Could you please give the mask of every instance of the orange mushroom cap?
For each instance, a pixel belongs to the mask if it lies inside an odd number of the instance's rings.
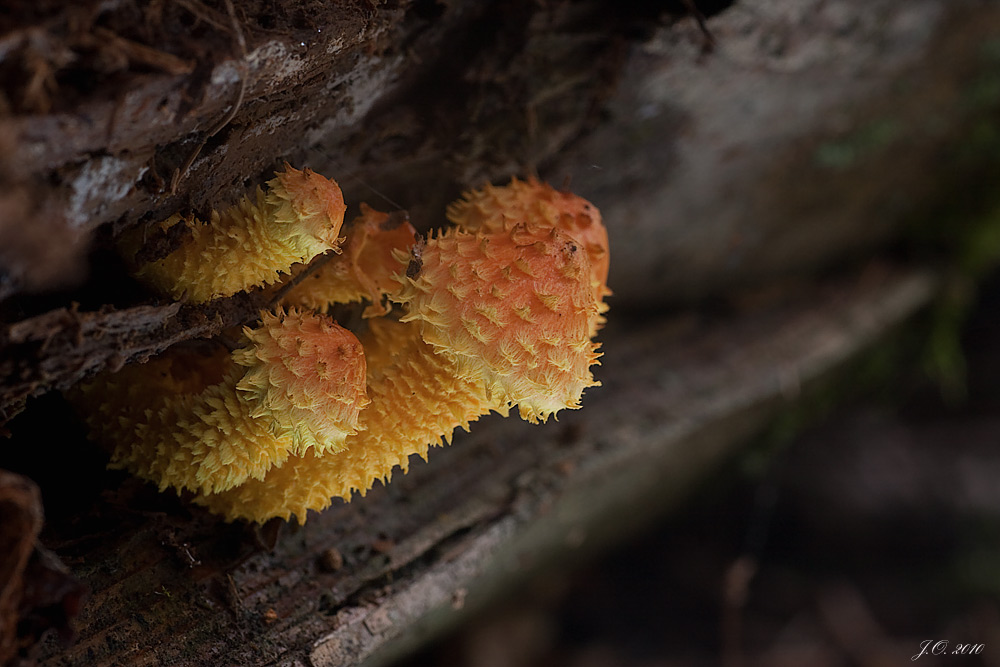
[[[338,245],[338,236],[346,211],[342,191],[336,182],[309,169],[297,170],[285,162],[284,171],[276,173],[275,178],[267,182],[269,189],[265,201],[274,207],[273,216],[275,223],[289,225],[290,236],[298,236],[305,255],[311,252],[313,256]],[[321,248],[317,253],[312,250]]]
[[[416,240],[416,230],[403,216],[383,213],[361,203],[361,215],[351,223],[340,255],[331,258],[287,293],[282,302],[326,313],[333,304],[356,302],[367,298],[371,303],[362,314],[367,318],[385,315],[390,308],[383,304],[383,296],[399,286],[394,277],[402,267],[394,254],[402,252],[408,255]]]
[[[250,344],[233,352],[234,363],[248,368],[237,386],[253,417],[268,420],[275,435],[292,434],[295,454],[315,445],[321,452],[342,450],[346,436],[357,432],[359,412],[367,405],[365,356],[361,344],[353,334],[325,316],[293,309],[286,314],[280,309],[276,314],[264,313],[261,326],[243,330]]]
[[[577,408],[584,388],[597,385],[589,370],[599,355],[590,333],[600,312],[591,287],[589,261],[577,241],[558,229],[518,224],[507,230],[472,234],[452,228],[414,249],[414,263],[420,267],[406,271],[416,276],[403,278],[404,287],[392,297],[407,306],[407,314],[401,321],[419,321],[423,338],[438,352],[455,359],[460,377],[480,379],[488,390],[519,406],[521,417],[530,421],[543,420],[563,408]]]
[[[482,189],[465,192],[462,198],[450,204],[447,209],[447,218],[458,227],[469,232],[496,232],[522,222],[559,229],[578,241],[586,251],[590,262],[592,283],[599,300],[611,294],[606,285],[609,268],[609,247],[607,231],[602,222],[599,210],[588,201],[572,193],[559,191],[533,178],[523,182],[515,178],[506,186],[487,185]]]

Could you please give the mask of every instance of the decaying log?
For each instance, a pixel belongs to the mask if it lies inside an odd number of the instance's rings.
[[[85,508],[71,498],[72,513],[49,524],[48,542],[93,592],[77,623],[79,640],[67,650],[54,639],[44,646],[42,665],[198,665],[210,661],[242,665],[293,664],[328,665],[381,664],[451,624],[526,573],[545,564],[569,562],[640,527],[678,499],[692,483],[775,414],[809,393],[812,383],[906,319],[933,294],[932,276],[875,265],[860,274],[775,298],[754,298],[724,315],[699,316],[691,313],[638,323],[622,317],[608,325],[601,387],[587,392],[586,408],[539,427],[515,420],[486,419],[448,448],[434,450],[427,465],[415,460],[409,473],[349,504],[338,503],[297,530],[285,530],[271,551],[256,545],[245,527],[233,526],[127,479]]]
[[[708,40],[684,3],[536,2],[367,2],[177,0],[173,2],[24,0],[0,18],[0,425],[24,408],[0,446],[0,462],[33,474],[43,489],[50,521],[41,538],[92,591],[71,648],[50,637],[39,649],[43,665],[312,665],[381,664],[449,625],[528,569],[598,548],[654,516],[810,385],[927,303],[936,287],[933,273],[870,260],[961,190],[972,214],[996,204],[989,168],[997,166],[1000,107],[1000,6],[984,0],[700,2],[712,37]],[[133,283],[113,250],[116,233],[139,226],[146,231],[145,257],[161,255],[176,241],[154,224],[174,212],[199,213],[235,202],[285,160],[338,178],[353,214],[362,200],[389,210],[406,209],[421,231],[441,225],[445,204],[465,188],[534,172],[593,201],[603,212],[611,235],[613,301],[603,340],[602,388],[587,391],[583,410],[541,427],[491,418],[387,487],[333,508],[279,537],[231,525],[103,467],[104,456],[82,440],[52,389],[256,318],[268,295],[248,293],[198,307],[167,302]],[[742,308],[733,292],[774,281],[794,284]]]
[[[363,200],[385,208],[406,208],[420,229],[441,225],[444,205],[466,187],[535,170],[559,184],[565,180],[605,211],[615,258],[610,279],[618,309],[651,307],[722,293],[734,286],[827,268],[893,240],[903,224],[934,214],[958,186],[974,195],[998,152],[983,128],[997,116],[995,35],[1000,31],[1000,10],[990,2],[934,0],[736,3],[710,19],[713,49],[682,7],[675,15],[650,7],[625,11],[596,0],[571,4],[428,2],[376,7],[368,3],[241,3],[234,13],[200,2],[154,3],[145,9],[125,0],[64,11],[47,5],[7,24],[8,112],[0,121],[0,299],[0,318],[8,322],[43,313],[50,300],[37,301],[29,291],[79,282],[87,273],[88,247],[102,248],[114,230],[146,224],[150,257],[170,246],[150,224],[178,211],[200,213],[234,201],[286,158],[339,178],[352,208]],[[0,332],[0,411],[12,413],[25,397],[72,383],[99,368],[144,357],[146,351],[108,335],[95,351],[75,349],[72,343],[10,348],[8,332]],[[77,291],[85,310],[143,305],[142,291],[122,289],[125,270],[108,268],[107,255],[90,255],[90,278]],[[93,32],[145,44],[186,63],[138,56],[115,39],[95,50]],[[37,58],[39,39],[50,47],[46,58]],[[212,332],[192,325],[188,339]]]

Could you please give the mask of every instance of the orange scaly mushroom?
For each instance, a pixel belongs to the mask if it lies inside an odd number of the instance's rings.
[[[405,278],[403,288],[391,298],[406,305],[408,312],[402,321],[419,321],[424,340],[455,361],[462,376],[482,378],[487,390],[518,406],[523,419],[542,422],[562,408],[577,408],[584,388],[597,385],[588,368],[597,362],[597,344],[591,341],[591,330],[595,328],[600,309],[591,288],[589,259],[577,241],[556,228],[520,224],[490,233],[482,230],[475,234],[452,228],[427,241],[422,248],[415,249],[414,258],[419,257],[420,268],[416,278]]]
[[[390,307],[383,303],[383,296],[398,286],[394,277],[401,267],[393,252],[408,253],[416,240],[416,231],[404,216],[380,212],[362,203],[360,216],[351,223],[340,255],[330,259],[286,294],[283,303],[312,309],[326,313],[333,304],[357,302],[367,299],[371,304],[362,312],[365,318],[381,316],[389,312]]]
[[[607,237],[597,210],[586,201],[532,181],[470,193],[449,208],[449,216],[458,226],[417,243],[411,226],[365,206],[349,232],[345,251],[288,293],[284,302],[325,312],[332,304],[369,299],[363,347],[348,331],[311,311],[264,314],[260,327],[245,330],[246,345],[231,354],[209,355],[200,370],[185,373],[177,352],[93,383],[83,393],[92,432],[112,446],[112,463],[165,486],[195,491],[195,501],[228,518],[263,522],[275,517],[306,519],[307,511],[324,509],[335,496],[349,501],[354,493],[364,494],[378,478],[387,482],[396,466],[406,472],[411,454],[426,458],[430,446],[450,441],[453,432],[492,410],[506,415],[515,404],[526,421],[543,421],[560,410],[578,408],[583,390],[596,384],[590,370],[600,357],[593,339],[606,309]],[[175,293],[221,295],[213,280],[218,271],[201,231],[192,233],[202,253],[182,248],[188,257],[167,272]],[[267,214],[233,215],[219,243],[243,261],[235,240],[249,238]],[[298,201],[297,224],[330,216],[303,214],[300,205],[313,173],[296,188],[282,185],[287,195],[274,215],[290,219]],[[258,257],[265,284],[287,268],[288,253],[281,249],[277,258]],[[385,297],[405,310],[400,321],[384,317],[391,309]],[[257,212],[268,202],[259,192]]]
[[[308,169],[300,171],[287,165],[269,182],[267,194],[258,188],[255,200],[245,197],[235,206],[220,212],[212,211],[210,222],[175,215],[160,224],[164,230],[183,222],[189,230],[182,245],[164,258],[141,267],[137,272],[138,277],[175,298],[199,303],[254,287],[273,284],[296,263],[305,262],[326,251],[337,248],[339,232],[346,209],[340,188],[336,183]],[[139,230],[127,235],[122,244],[126,254],[134,254],[140,244]]]
[[[243,333],[252,345],[233,351],[233,361],[247,369],[237,385],[242,400],[249,405],[251,417],[270,420],[272,432],[277,436],[292,435],[294,454],[302,454],[308,447],[315,447],[320,454],[343,449],[346,436],[357,433],[359,412],[369,403],[365,393],[366,362],[362,346],[354,335],[328,318],[292,309],[286,314],[280,309],[277,314],[263,313],[263,324],[255,329],[246,328]]]
[[[414,248],[410,277],[399,278],[404,286],[391,298],[406,304],[409,314],[399,323],[384,319],[372,320],[364,345],[368,362],[369,407],[361,413],[360,433],[347,438],[344,451],[321,455],[314,449],[271,469],[263,479],[254,479],[222,493],[201,494],[194,500],[229,519],[242,518],[262,522],[276,516],[304,521],[308,510],[323,510],[334,496],[350,501],[353,492],[365,493],[378,478],[388,481],[396,465],[405,473],[412,453],[426,458],[428,446],[450,440],[451,433],[492,410],[506,415],[510,404],[517,403],[523,419],[542,420],[561,409],[578,407],[583,388],[597,385],[588,370],[598,356],[588,333],[598,310],[590,285],[587,255],[563,232],[549,228],[531,229],[523,223],[506,232],[473,235],[452,229]]]
[[[313,449],[300,456],[292,456],[279,467],[272,468],[262,480],[253,479],[222,493],[199,494],[194,501],[231,520],[241,518],[262,523],[274,517],[289,519],[295,514],[299,522],[305,522],[308,510],[323,510],[335,496],[349,501],[354,491],[364,495],[376,480],[388,481],[397,465],[405,474],[412,453],[426,459],[428,447],[449,439],[454,428],[468,428],[468,424],[493,409],[506,414],[504,402],[487,396],[481,380],[462,378],[452,360],[437,353],[421,338],[416,323],[404,324],[387,319],[375,319],[370,322],[370,331],[363,341],[368,359],[368,393],[372,403],[361,413],[360,433],[348,437],[344,451],[320,455]]]
[[[314,448],[324,451],[341,449],[348,434],[358,430],[358,414],[365,405],[365,360],[356,337],[319,314],[291,312],[286,317],[265,315],[261,328],[247,331],[250,347],[208,358],[210,371],[184,377],[182,368],[191,358],[182,352],[166,354],[146,364],[130,366],[117,373],[100,376],[75,391],[75,400],[94,437],[111,448],[111,466],[126,468],[138,476],[156,482],[162,490],[169,487],[214,494],[263,476],[271,467],[282,464],[291,453]]]

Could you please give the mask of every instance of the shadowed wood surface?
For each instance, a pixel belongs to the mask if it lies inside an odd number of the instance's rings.
[[[508,586],[512,581],[554,559],[569,561],[629,533],[655,517],[703,473],[826,374],[912,315],[934,292],[931,276],[874,265],[859,274],[776,295],[757,295],[711,315],[612,321],[602,336],[607,351],[600,375],[604,386],[587,392],[584,409],[538,427],[512,419],[487,418],[449,448],[433,450],[429,463],[414,462],[410,473],[350,504],[340,504],[279,536],[273,551],[255,545],[250,530],[228,524],[110,472],[106,479],[77,480],[78,490],[96,483],[110,487],[85,508],[70,498],[52,498],[45,540],[92,591],[78,622],[79,640],[66,650],[53,639],[44,645],[44,665],[111,665],[288,664],[333,665],[380,664],[437,633]]]

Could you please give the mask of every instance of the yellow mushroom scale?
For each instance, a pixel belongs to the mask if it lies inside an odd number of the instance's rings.
[[[308,169],[299,171],[287,165],[268,184],[268,193],[258,189],[254,198],[245,197],[235,206],[220,212],[212,211],[209,222],[175,215],[160,224],[165,229],[184,223],[188,231],[180,247],[162,259],[145,265],[138,270],[137,276],[159,290],[177,298],[199,303],[255,287],[273,284],[296,263],[309,261],[314,257],[338,246],[339,234],[346,209],[340,188],[336,183]],[[122,242],[127,254],[133,254],[140,242],[139,232],[132,232]]]

